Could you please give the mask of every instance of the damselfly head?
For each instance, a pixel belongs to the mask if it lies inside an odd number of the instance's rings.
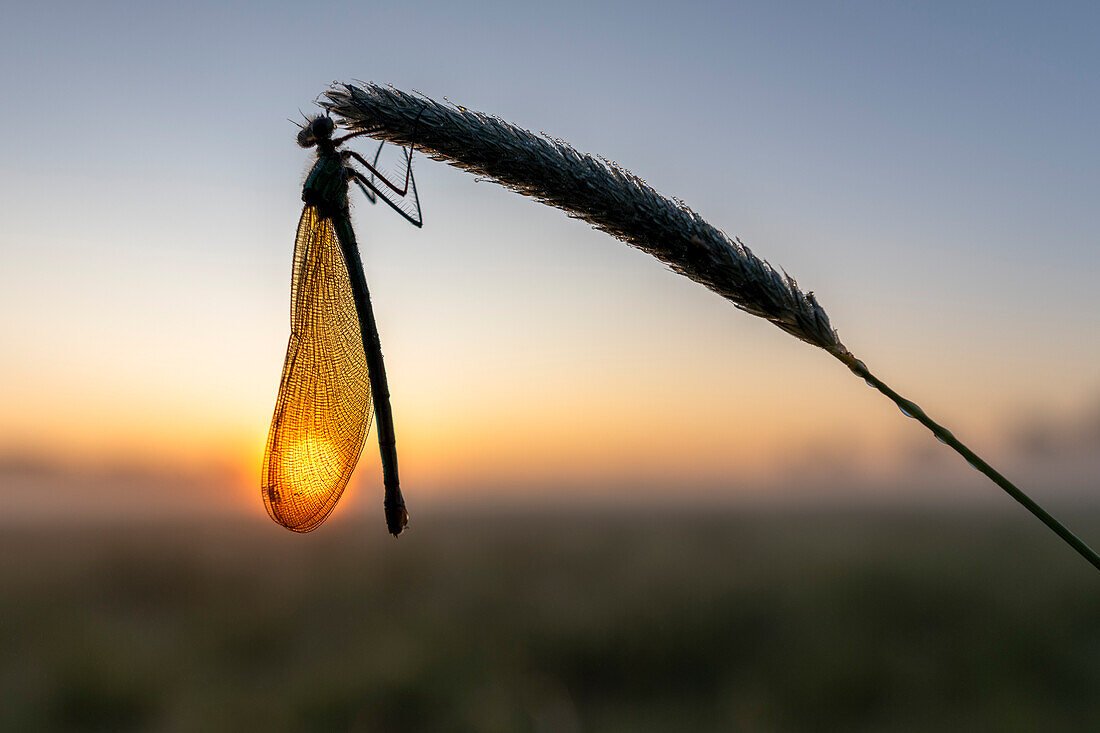
[[[308,148],[316,145],[321,141],[330,139],[335,127],[333,120],[329,117],[323,115],[319,115],[307,121],[307,122],[300,130],[297,136],[298,145],[304,148]]]

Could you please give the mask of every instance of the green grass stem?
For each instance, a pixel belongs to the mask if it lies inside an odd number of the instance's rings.
[[[847,353],[836,356],[854,373],[895,403],[904,414],[915,419],[930,430],[938,439],[958,453],[974,468],[986,476],[1046,525],[1096,568],[1100,571],[1100,555],[1020,489],[959,440],[948,430],[933,420],[916,404],[900,395],[868,370],[864,362]]]

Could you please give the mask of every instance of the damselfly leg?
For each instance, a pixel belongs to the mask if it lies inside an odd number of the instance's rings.
[[[416,227],[421,227],[423,223],[419,199],[414,176],[412,170],[412,158],[422,109],[414,122],[412,140],[408,148],[404,148],[405,168],[404,182],[399,186],[394,183],[379,170],[378,164],[385,141],[381,142],[375,154],[373,163],[369,162],[357,152],[349,150],[345,154],[360,164],[369,173],[369,177],[351,167],[352,179],[372,204],[379,198]],[[367,133],[357,132],[334,139],[334,145]],[[386,190],[376,185],[376,181],[384,184]]]
[[[376,194],[371,190],[365,186],[359,185],[360,188],[371,204],[375,204],[377,200]],[[374,158],[373,168],[377,169],[379,160],[385,141],[381,141],[377,149]],[[371,177],[373,178],[373,173]]]

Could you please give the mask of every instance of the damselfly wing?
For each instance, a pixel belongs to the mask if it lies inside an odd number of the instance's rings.
[[[263,468],[263,494],[268,511],[275,520],[289,529],[305,533],[319,525],[336,505],[358,461],[373,412],[368,369],[350,283],[331,220],[322,216],[315,205],[304,207],[296,234],[291,293],[291,334],[284,363],[273,420],[268,437]]]
[[[317,117],[304,126],[298,136],[300,146],[318,148],[318,157],[306,181],[302,196],[305,203],[296,235],[291,290],[291,332],[262,468],[262,496],[271,518],[289,529],[305,533],[317,527],[332,512],[351,478],[375,410],[384,472],[386,522],[392,534],[397,535],[408,520],[399,486],[392,416],[379,338],[346,199],[349,180],[354,180],[373,203],[379,197],[417,226],[421,225],[419,203],[411,170],[411,149],[406,158],[406,176],[403,188],[391,183],[376,167],[355,153],[337,148],[359,132],[332,140],[333,123],[328,117]],[[350,164],[355,159],[369,172],[369,178]],[[412,190],[411,205],[400,199]]]

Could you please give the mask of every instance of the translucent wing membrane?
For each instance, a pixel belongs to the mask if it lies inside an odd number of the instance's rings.
[[[372,414],[370,382],[360,328],[348,275],[331,221],[320,216],[315,206],[304,207],[296,236],[291,295],[291,332],[262,469],[262,495],[272,519],[293,531],[306,532],[316,528],[334,508],[351,476],[363,445]]]

